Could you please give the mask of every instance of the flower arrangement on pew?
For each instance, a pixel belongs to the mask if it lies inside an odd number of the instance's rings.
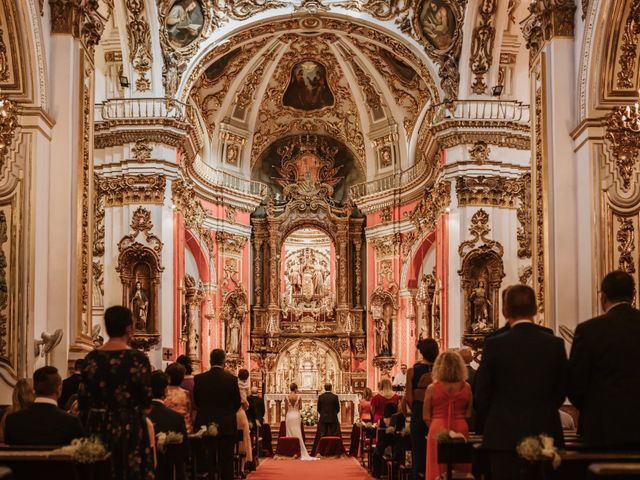
[[[200,429],[193,435],[198,438],[201,438],[205,436],[212,437],[218,437],[218,424],[212,421],[208,426],[202,425]]]
[[[316,426],[319,422],[319,415],[315,407],[310,405],[305,407],[301,410],[301,417],[302,421],[305,426]]]
[[[99,461],[104,460],[107,455],[107,451],[105,446],[101,440],[97,437],[91,437],[89,438],[79,438],[73,440],[70,446],[62,448],[71,454],[73,460],[78,463],[87,464],[95,463]]]
[[[516,448],[518,455],[523,459],[531,463],[542,462],[550,462],[554,469],[556,469],[560,466],[561,460],[560,456],[554,444],[554,439],[544,434],[540,434],[542,435],[525,437],[518,445]]]
[[[165,433],[161,432],[156,435],[156,445],[159,452],[166,453],[167,445],[172,444],[182,444],[184,439],[182,433],[171,431]]]

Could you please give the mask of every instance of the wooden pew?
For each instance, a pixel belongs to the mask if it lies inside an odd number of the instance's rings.
[[[628,480],[640,478],[640,463],[594,463],[589,466],[587,479],[591,480],[602,479]]]
[[[51,447],[9,446],[1,446],[0,451],[0,465],[7,467],[12,471],[14,480],[34,480],[38,479],[55,480],[81,480],[85,479],[100,480],[110,480],[112,476],[111,454],[107,454],[102,460],[92,464],[84,464],[76,463],[70,454],[61,452]]]

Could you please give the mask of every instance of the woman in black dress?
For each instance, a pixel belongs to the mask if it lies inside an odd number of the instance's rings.
[[[102,347],[89,353],[86,357],[87,364],[82,372],[82,380],[78,395],[79,410],[89,436],[98,436],[105,444],[112,455],[115,478],[119,480],[149,480],[154,478],[153,454],[149,430],[145,412],[150,406],[151,400],[150,380],[151,370],[148,358],[141,352],[128,347],[128,341],[132,334],[132,313],[127,307],[115,306],[105,310],[105,324],[109,339]]]

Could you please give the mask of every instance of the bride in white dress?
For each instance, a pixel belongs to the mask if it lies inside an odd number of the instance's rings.
[[[300,457],[301,460],[317,460],[316,458],[309,455],[304,442],[302,432],[300,408],[301,404],[300,397],[297,392],[298,388],[296,384],[292,383],[290,387],[291,392],[287,398],[287,411],[285,420],[286,432],[286,436],[298,438],[300,445],[301,456]]]

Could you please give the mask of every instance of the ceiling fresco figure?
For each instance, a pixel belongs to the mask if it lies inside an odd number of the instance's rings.
[[[334,102],[334,96],[327,82],[325,66],[315,61],[308,60],[303,62],[298,63],[292,68],[290,82],[283,96],[283,105],[292,108],[307,111],[319,110],[323,108],[332,106]]]

